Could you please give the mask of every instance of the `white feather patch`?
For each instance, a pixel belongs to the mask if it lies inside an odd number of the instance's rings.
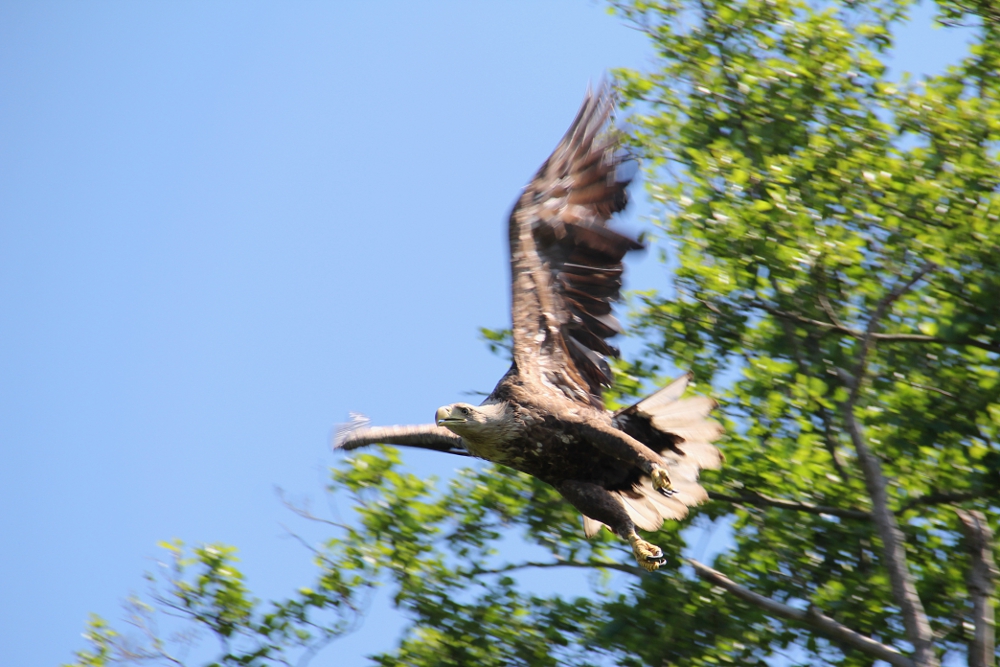
[[[685,461],[695,465],[701,469],[719,469],[724,459],[724,457],[718,448],[706,442],[700,442],[689,440],[676,446],[685,453]]]
[[[672,431],[674,427],[680,427],[694,424],[704,419],[717,405],[715,400],[706,396],[696,396],[660,406],[655,412],[642,412],[652,419],[654,425],[663,430]]]
[[[645,498],[641,494],[619,491],[617,494],[633,523],[642,530],[651,531],[657,531],[662,525],[663,518],[658,511],[646,502]]]
[[[587,539],[591,538],[599,532],[602,526],[606,527],[605,524],[590,518],[583,514],[583,520],[584,532]]]
[[[657,412],[666,406],[677,401],[684,392],[693,375],[689,372],[681,376],[673,381],[668,385],[642,400],[635,406],[639,412],[648,416]]]

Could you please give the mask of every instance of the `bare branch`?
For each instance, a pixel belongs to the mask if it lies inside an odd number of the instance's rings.
[[[820,304],[824,311],[830,319],[836,329],[843,330],[847,328],[839,319],[835,311],[829,301],[825,293],[821,291],[818,295]]]
[[[288,509],[300,517],[315,522],[320,523],[344,530],[349,532],[353,530],[351,526],[314,515],[308,508],[299,506],[288,500],[283,489],[276,487],[275,491],[278,496],[281,503]]]
[[[800,373],[807,374],[805,362],[801,354],[795,334],[794,330],[789,322],[785,319],[781,319],[780,322]],[[770,282],[775,293],[776,298],[780,298],[781,292],[777,281],[772,272],[769,276]]]
[[[839,439],[836,434],[839,429],[835,426],[832,412],[821,402],[817,402],[816,407],[816,412],[822,426],[823,442],[830,456],[837,474],[843,482],[850,484],[854,478],[854,473],[842,458],[839,448]],[[807,337],[806,346],[813,359],[822,359],[824,355],[820,347],[818,337],[811,335]]]
[[[833,330],[850,335],[854,337],[862,337],[862,333],[844,326],[807,317],[794,312],[779,309],[760,301],[757,301],[752,305],[783,320],[789,320],[825,330]]]
[[[955,395],[945,390],[935,387],[929,385],[925,385],[908,381],[908,380],[903,379],[900,381],[910,386],[917,389],[934,392],[949,398],[955,398]]]
[[[984,342],[969,338],[961,338],[952,340],[939,337],[921,335],[919,334],[876,334],[872,337],[877,341],[898,342],[909,342],[932,343],[946,345],[954,345],[974,347],[995,353],[1000,353],[1000,345]]]
[[[969,594],[973,604],[973,613],[974,635],[969,647],[968,660],[969,667],[990,667],[994,666],[995,640],[995,604],[996,582],[999,575],[992,553],[993,533],[983,513],[979,511],[971,511],[956,509],[965,536],[966,546],[971,558],[972,563],[967,577]]]
[[[805,610],[795,608],[754,592],[730,579],[720,572],[693,559],[688,559],[698,576],[775,616],[810,625],[820,631],[832,640],[898,667],[915,667],[915,663],[896,649],[850,629],[827,616],[811,605]]]

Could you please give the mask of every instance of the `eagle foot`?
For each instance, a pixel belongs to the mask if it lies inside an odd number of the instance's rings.
[[[670,497],[674,495],[675,491],[672,484],[668,471],[664,468],[657,466],[651,472],[652,487],[666,497]]]
[[[637,534],[633,532],[629,539],[634,555],[638,564],[647,571],[652,572],[665,562],[662,550],[657,546],[643,540]]]

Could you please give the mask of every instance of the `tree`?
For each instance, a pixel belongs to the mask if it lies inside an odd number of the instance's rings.
[[[647,346],[640,358],[618,364],[612,402],[644,393],[665,359],[689,369],[722,400],[728,427],[725,469],[705,476],[713,499],[695,514],[732,525],[735,543],[711,564],[686,560],[682,526],[668,525],[658,538],[668,562],[651,576],[631,565],[629,553],[610,537],[583,540],[577,515],[553,490],[530,478],[493,466],[472,467],[440,488],[406,473],[397,452],[386,447],[353,457],[333,471],[332,490],[350,495],[357,521],[329,526],[335,535],[316,550],[317,582],[282,602],[251,601],[227,547],[202,547],[188,557],[179,545],[168,545],[175,567],[152,604],[134,601],[132,621],[146,630],[157,608],[185,616],[223,640],[216,664],[263,665],[305,659],[358,623],[371,587],[386,581],[413,624],[395,651],[374,658],[379,665],[736,664],[936,665],[960,660],[977,667],[994,664],[995,566],[993,556],[1000,491],[1000,76],[1000,13],[988,3],[938,2],[941,23],[965,27],[971,39],[968,57],[943,74],[920,82],[888,80],[884,59],[910,3],[900,0],[806,3],[795,0],[635,0],[612,8],[654,42],[659,57],[652,72],[618,72],[658,220],[676,249],[675,294],[640,294],[633,319]],[[623,592],[600,578],[576,599],[532,595],[515,578],[525,568],[576,568],[635,577]],[[154,631],[131,645],[97,619],[89,630],[93,648],[78,655],[80,665],[174,658]],[[532,562],[508,562],[497,543],[515,533],[548,554]]]

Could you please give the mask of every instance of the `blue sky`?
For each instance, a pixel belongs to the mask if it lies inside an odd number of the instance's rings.
[[[597,3],[280,3],[211,2],[0,2],[0,347],[0,488],[3,580],[0,613],[7,665],[54,665],[71,659],[90,611],[117,622],[121,599],[144,588],[141,574],[154,568],[159,539],[237,544],[250,587],[261,598],[282,596],[311,578],[309,556],[281,527],[295,521],[273,493],[277,485],[296,498],[320,498],[326,468],[338,458],[327,447],[331,427],[356,410],[383,424],[428,422],[436,406],[462,399],[464,390],[490,390],[506,367],[476,339],[477,326],[507,326],[508,296],[504,219],[519,189],[552,149],[577,110],[586,86],[614,66],[642,67],[652,53],[641,35],[622,26]],[[391,648],[403,620],[376,621],[319,655],[313,665],[362,665],[364,654]],[[958,39],[924,28],[909,32],[898,58],[899,68],[932,72],[957,51]],[[666,272],[649,255],[630,267],[629,288],[666,287]],[[447,474],[463,461],[417,454],[407,461],[419,474]]]

